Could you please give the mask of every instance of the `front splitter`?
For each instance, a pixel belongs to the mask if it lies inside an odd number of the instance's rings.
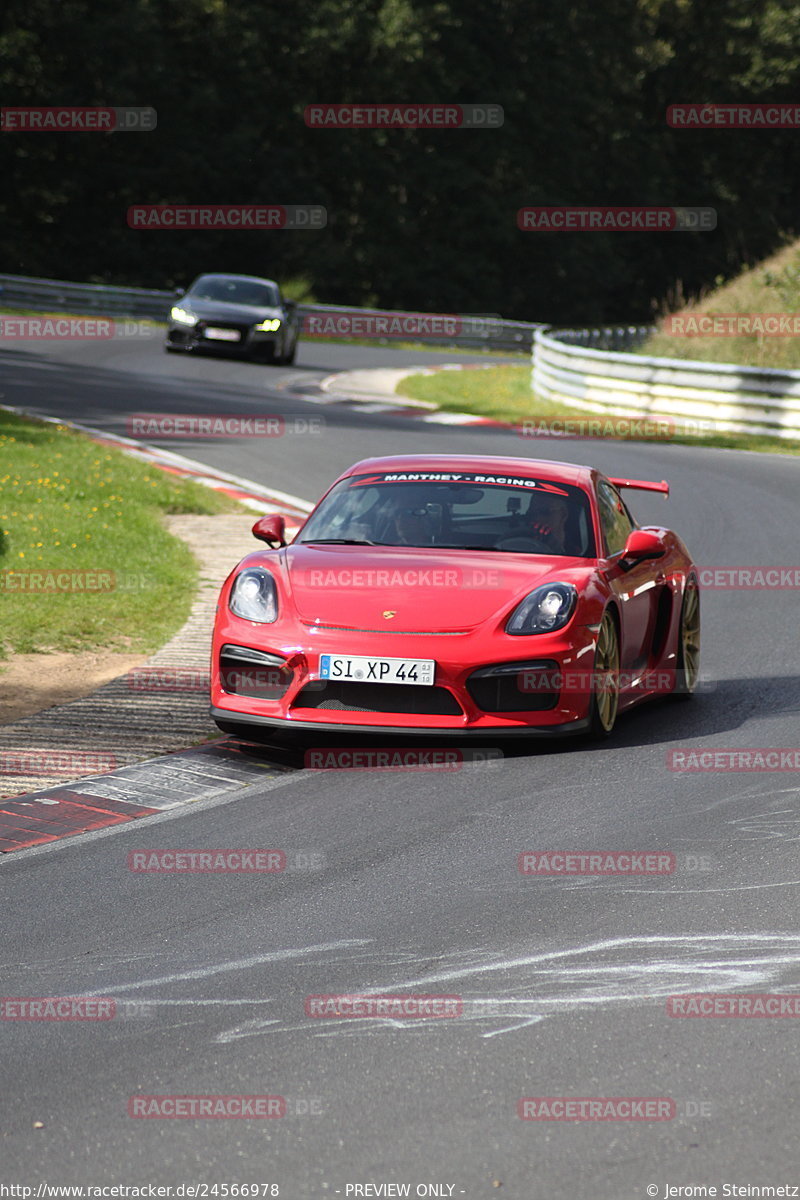
[[[545,739],[578,735],[589,729],[589,718],[557,725],[534,727],[510,727],[454,728],[378,725],[292,720],[255,715],[211,706],[209,711],[212,719],[238,725],[242,731],[238,736],[246,736],[245,731],[247,725],[269,728],[287,733],[299,730],[306,732],[313,731],[342,734],[418,736],[456,739],[463,738],[475,739],[538,738]]]

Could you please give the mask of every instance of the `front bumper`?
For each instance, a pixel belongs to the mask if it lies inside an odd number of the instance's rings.
[[[251,326],[225,323],[201,322],[194,326],[171,322],[167,328],[166,340],[168,345],[188,350],[207,349],[242,355],[252,355],[268,347],[275,347],[279,342],[283,332],[283,326],[275,331],[257,331]],[[204,330],[209,326],[237,332],[241,335],[238,341],[232,341],[205,337]]]
[[[548,678],[592,672],[596,633],[595,627],[571,625],[555,634],[516,638],[497,631],[438,634],[391,634],[300,626],[286,621],[264,627],[221,612],[214,638],[211,674],[211,714],[216,723],[326,731],[352,730],[421,735],[499,733],[552,736],[581,731],[588,726],[591,698],[590,686],[556,690],[550,695],[532,696],[521,690],[519,708],[514,708],[512,676],[497,690],[475,686],[475,673],[503,666],[539,687],[537,671],[547,669]],[[434,688],[351,683],[337,692],[319,676],[321,653],[436,660]],[[267,695],[235,694],[220,663],[222,648],[232,646],[274,656],[283,662],[282,678],[289,683]],[[492,711],[477,702],[486,704],[492,694]]]

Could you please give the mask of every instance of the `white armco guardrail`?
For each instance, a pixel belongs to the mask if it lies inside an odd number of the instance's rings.
[[[641,356],[609,348],[643,341],[650,328],[635,327],[613,330],[535,330],[532,354],[532,390],[538,396],[576,409],[637,419],[664,420],[673,424],[677,432],[702,435],[718,432],[746,432],[786,438],[800,438],[800,371],[759,368],[686,359]]]

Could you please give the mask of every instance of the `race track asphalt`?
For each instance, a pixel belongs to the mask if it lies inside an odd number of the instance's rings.
[[[116,998],[118,1016],[106,1022],[2,1021],[0,1182],[19,1184],[276,1184],[288,1198],[403,1194],[352,1190],[358,1184],[438,1185],[442,1196],[635,1200],[677,1185],[798,1185],[797,1018],[670,1018],[665,997],[682,992],[800,992],[798,772],[674,773],[665,764],[669,749],[799,747],[800,679],[796,590],[707,590],[703,597],[703,689],[690,704],[658,703],[621,718],[613,743],[510,746],[498,766],[451,771],[296,771],[221,800],[211,799],[124,827],[9,856],[1,862],[0,995],[15,997],[86,995]],[[310,403],[290,390],[347,367],[457,361],[460,355],[301,344],[297,365],[283,369],[165,355],[156,340],[0,350],[0,402],[122,433],[131,412],[276,414],[324,419],[323,431],[273,439],[162,443],[169,449],[312,501],[356,457],[404,451],[458,451],[548,458],[562,455],[507,430],[427,424],[389,413]],[[670,480],[672,499],[631,494],[638,520],[669,524],[683,535],[700,565],[800,565],[797,459],[680,446],[582,441],[566,456],[616,474]],[[136,874],[125,863],[132,849],[282,847],[296,868],[277,875]],[[464,1015],[453,1020],[324,1020],[305,1017],[305,996],[369,991],[461,996]],[[676,854],[675,873],[658,877],[524,877],[516,856],[526,850],[653,850]],[[128,1117],[128,1098],[135,1095],[283,1095],[287,1114],[276,1120],[147,1120]],[[526,1121],[517,1116],[522,1097],[659,1097],[674,1100],[674,1117],[663,1121]]]

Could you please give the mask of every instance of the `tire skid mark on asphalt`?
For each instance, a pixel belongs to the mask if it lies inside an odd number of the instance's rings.
[[[272,963],[305,958],[319,953],[370,944],[371,939],[357,939],[339,939],[341,940],[309,946],[276,950],[235,960],[207,965],[187,971],[182,971],[149,979],[132,981],[120,984],[107,984],[103,987],[81,993],[87,996],[100,996],[140,990],[156,986],[163,986],[191,980],[203,980],[214,976],[249,970]]]
[[[770,890],[775,888],[794,887],[800,885],[800,878],[769,883],[762,883],[727,885],[723,887],[692,887],[676,888],[666,891],[658,889],[642,887],[631,888],[619,885],[615,886],[612,879],[607,882],[614,895],[656,895],[662,898],[681,898],[692,895],[717,894],[726,895],[737,892]],[[577,890],[579,881],[560,880],[559,882],[565,890]],[[581,881],[584,887],[597,889],[602,886],[603,880],[587,880]]]
[[[515,989],[528,995],[508,995],[508,985],[496,996],[471,996],[462,993],[463,1013],[459,1018],[444,1021],[440,1019],[351,1018],[284,1022],[273,1019],[259,1024],[255,1019],[220,1032],[213,1040],[220,1044],[250,1036],[304,1032],[316,1037],[349,1037],[373,1034],[388,1029],[402,1029],[405,1034],[430,1033],[431,1028],[454,1029],[494,1021],[496,1028],[480,1032],[482,1039],[522,1029],[556,1015],[603,1006],[660,1002],[673,995],[702,991],[729,992],[778,984],[800,987],[800,934],[766,933],[661,935],[609,939],[582,946],[507,959],[491,958],[487,952],[475,951],[475,961],[387,984],[351,988],[348,993],[363,996],[424,993],[434,985],[473,982],[491,973],[515,973],[521,977]],[[597,957],[587,964],[570,965],[567,960],[592,955]],[[637,951],[653,954],[649,961],[624,957]],[[664,946],[673,949],[673,957],[663,957]],[[622,961],[605,961],[616,954]]]
[[[768,798],[772,797],[771,806],[783,805],[796,798],[800,791],[800,787],[769,787],[765,788],[756,785],[741,792],[729,796],[730,801],[744,800],[750,802],[757,799],[766,803],[762,811],[749,813],[745,816],[728,818],[727,824],[738,834],[746,836],[752,841],[767,841],[779,839],[793,841],[800,840],[800,811],[796,808],[785,808],[771,807]]]

